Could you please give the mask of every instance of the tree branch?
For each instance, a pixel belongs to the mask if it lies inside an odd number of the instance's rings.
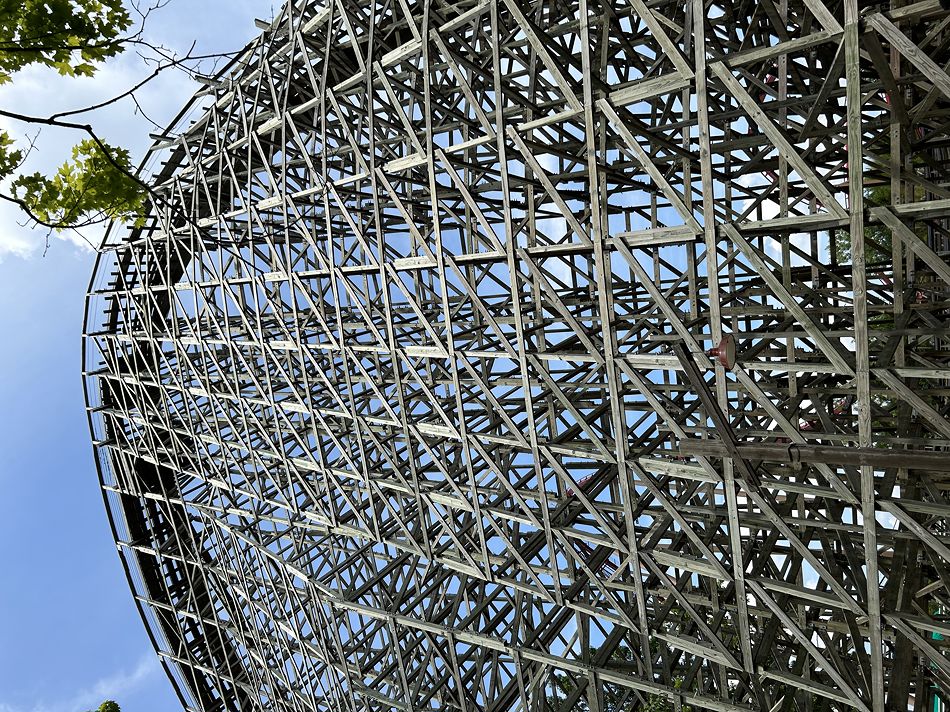
[[[235,53],[217,53],[205,55],[192,55],[195,46],[194,42],[187,54],[181,58],[173,59],[167,59],[165,63],[158,66],[146,77],[127,90],[102,102],[78,109],[55,113],[47,118],[54,120],[64,117],[78,115],[94,111],[105,107],[131,96],[136,91],[153,80],[160,74],[168,69],[181,67],[186,62],[233,55]],[[156,50],[155,46],[148,45],[151,49]],[[189,74],[194,72],[190,69]]]

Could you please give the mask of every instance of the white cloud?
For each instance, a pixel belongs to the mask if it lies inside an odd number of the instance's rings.
[[[103,700],[119,697],[136,689],[143,683],[161,671],[159,660],[154,651],[149,650],[140,659],[134,669],[130,671],[120,671],[98,681],[90,688],[80,691],[61,708],[65,712],[69,712],[97,707]]]
[[[134,691],[162,671],[158,657],[153,651],[148,650],[131,670],[121,670],[99,679],[92,686],[78,690],[63,699],[51,702],[41,701],[32,706],[19,707],[10,703],[0,702],[0,712],[82,712],[95,709],[106,699],[115,699],[121,703],[121,697]]]
[[[10,229],[11,223],[19,217],[15,210],[5,206],[0,211],[0,222],[4,227],[0,232],[0,262],[2,262],[5,256],[13,256],[21,258],[27,258],[33,256],[39,247],[38,240],[33,237],[28,230],[20,229]],[[18,227],[14,222],[14,228]],[[0,712],[4,712],[1,707]]]

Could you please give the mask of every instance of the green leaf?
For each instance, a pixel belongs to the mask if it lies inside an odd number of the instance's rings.
[[[90,76],[95,72],[95,64],[123,52],[122,35],[133,23],[121,0],[22,0],[18,3],[0,2],[0,60],[0,84],[10,81],[10,75],[31,64],[41,64],[55,69],[61,74],[69,76]]]
[[[105,149],[89,138],[72,149],[72,160],[65,163],[50,177],[37,173],[19,176],[12,183],[13,195],[22,201],[35,217],[58,230],[62,230],[96,221],[110,219],[139,222],[147,195],[142,185],[131,176],[132,170],[128,151],[104,144]]]
[[[0,131],[0,179],[8,176],[14,172],[23,159],[23,154],[21,150],[10,150],[13,144],[13,140],[6,131]]]

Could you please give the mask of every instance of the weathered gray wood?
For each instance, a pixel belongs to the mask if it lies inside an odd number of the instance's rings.
[[[726,87],[752,119],[767,136],[785,159],[803,178],[826,210],[840,217],[845,217],[846,213],[829,191],[822,178],[816,174],[814,170],[799,154],[780,130],[747,93],[725,64],[717,63],[711,65],[710,70]]]
[[[762,277],[785,308],[814,340],[831,365],[835,367],[841,373],[854,375],[854,371],[843,358],[836,347],[828,340],[822,331],[812,320],[788,290],[766,265],[760,255],[732,225],[722,225],[723,232],[731,238],[734,244]]]
[[[872,27],[906,58],[922,72],[927,81],[932,82],[946,97],[950,97],[950,78],[945,71],[914,43],[896,26],[881,13],[872,13],[866,17],[867,23]]]
[[[932,707],[934,692],[948,689],[946,595],[950,581],[950,266],[950,106],[948,16],[938,2],[889,2],[860,17],[857,0],[678,1],[401,0],[376,6],[361,0],[300,1],[260,25],[265,33],[200,93],[150,151],[152,201],[142,226],[111,231],[88,296],[84,370],[88,410],[106,501],[137,602],[189,709],[394,709],[457,712],[635,712],[661,704],[731,712]]]

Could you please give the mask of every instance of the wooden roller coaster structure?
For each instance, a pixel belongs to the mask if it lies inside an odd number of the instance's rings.
[[[153,147],[143,171],[153,189],[144,225],[111,231],[103,244],[87,300],[84,371],[90,422],[107,508],[142,618],[187,710],[534,712],[936,710],[950,701],[950,108],[950,6],[940,1],[807,0],[292,0],[226,70],[210,79]]]

